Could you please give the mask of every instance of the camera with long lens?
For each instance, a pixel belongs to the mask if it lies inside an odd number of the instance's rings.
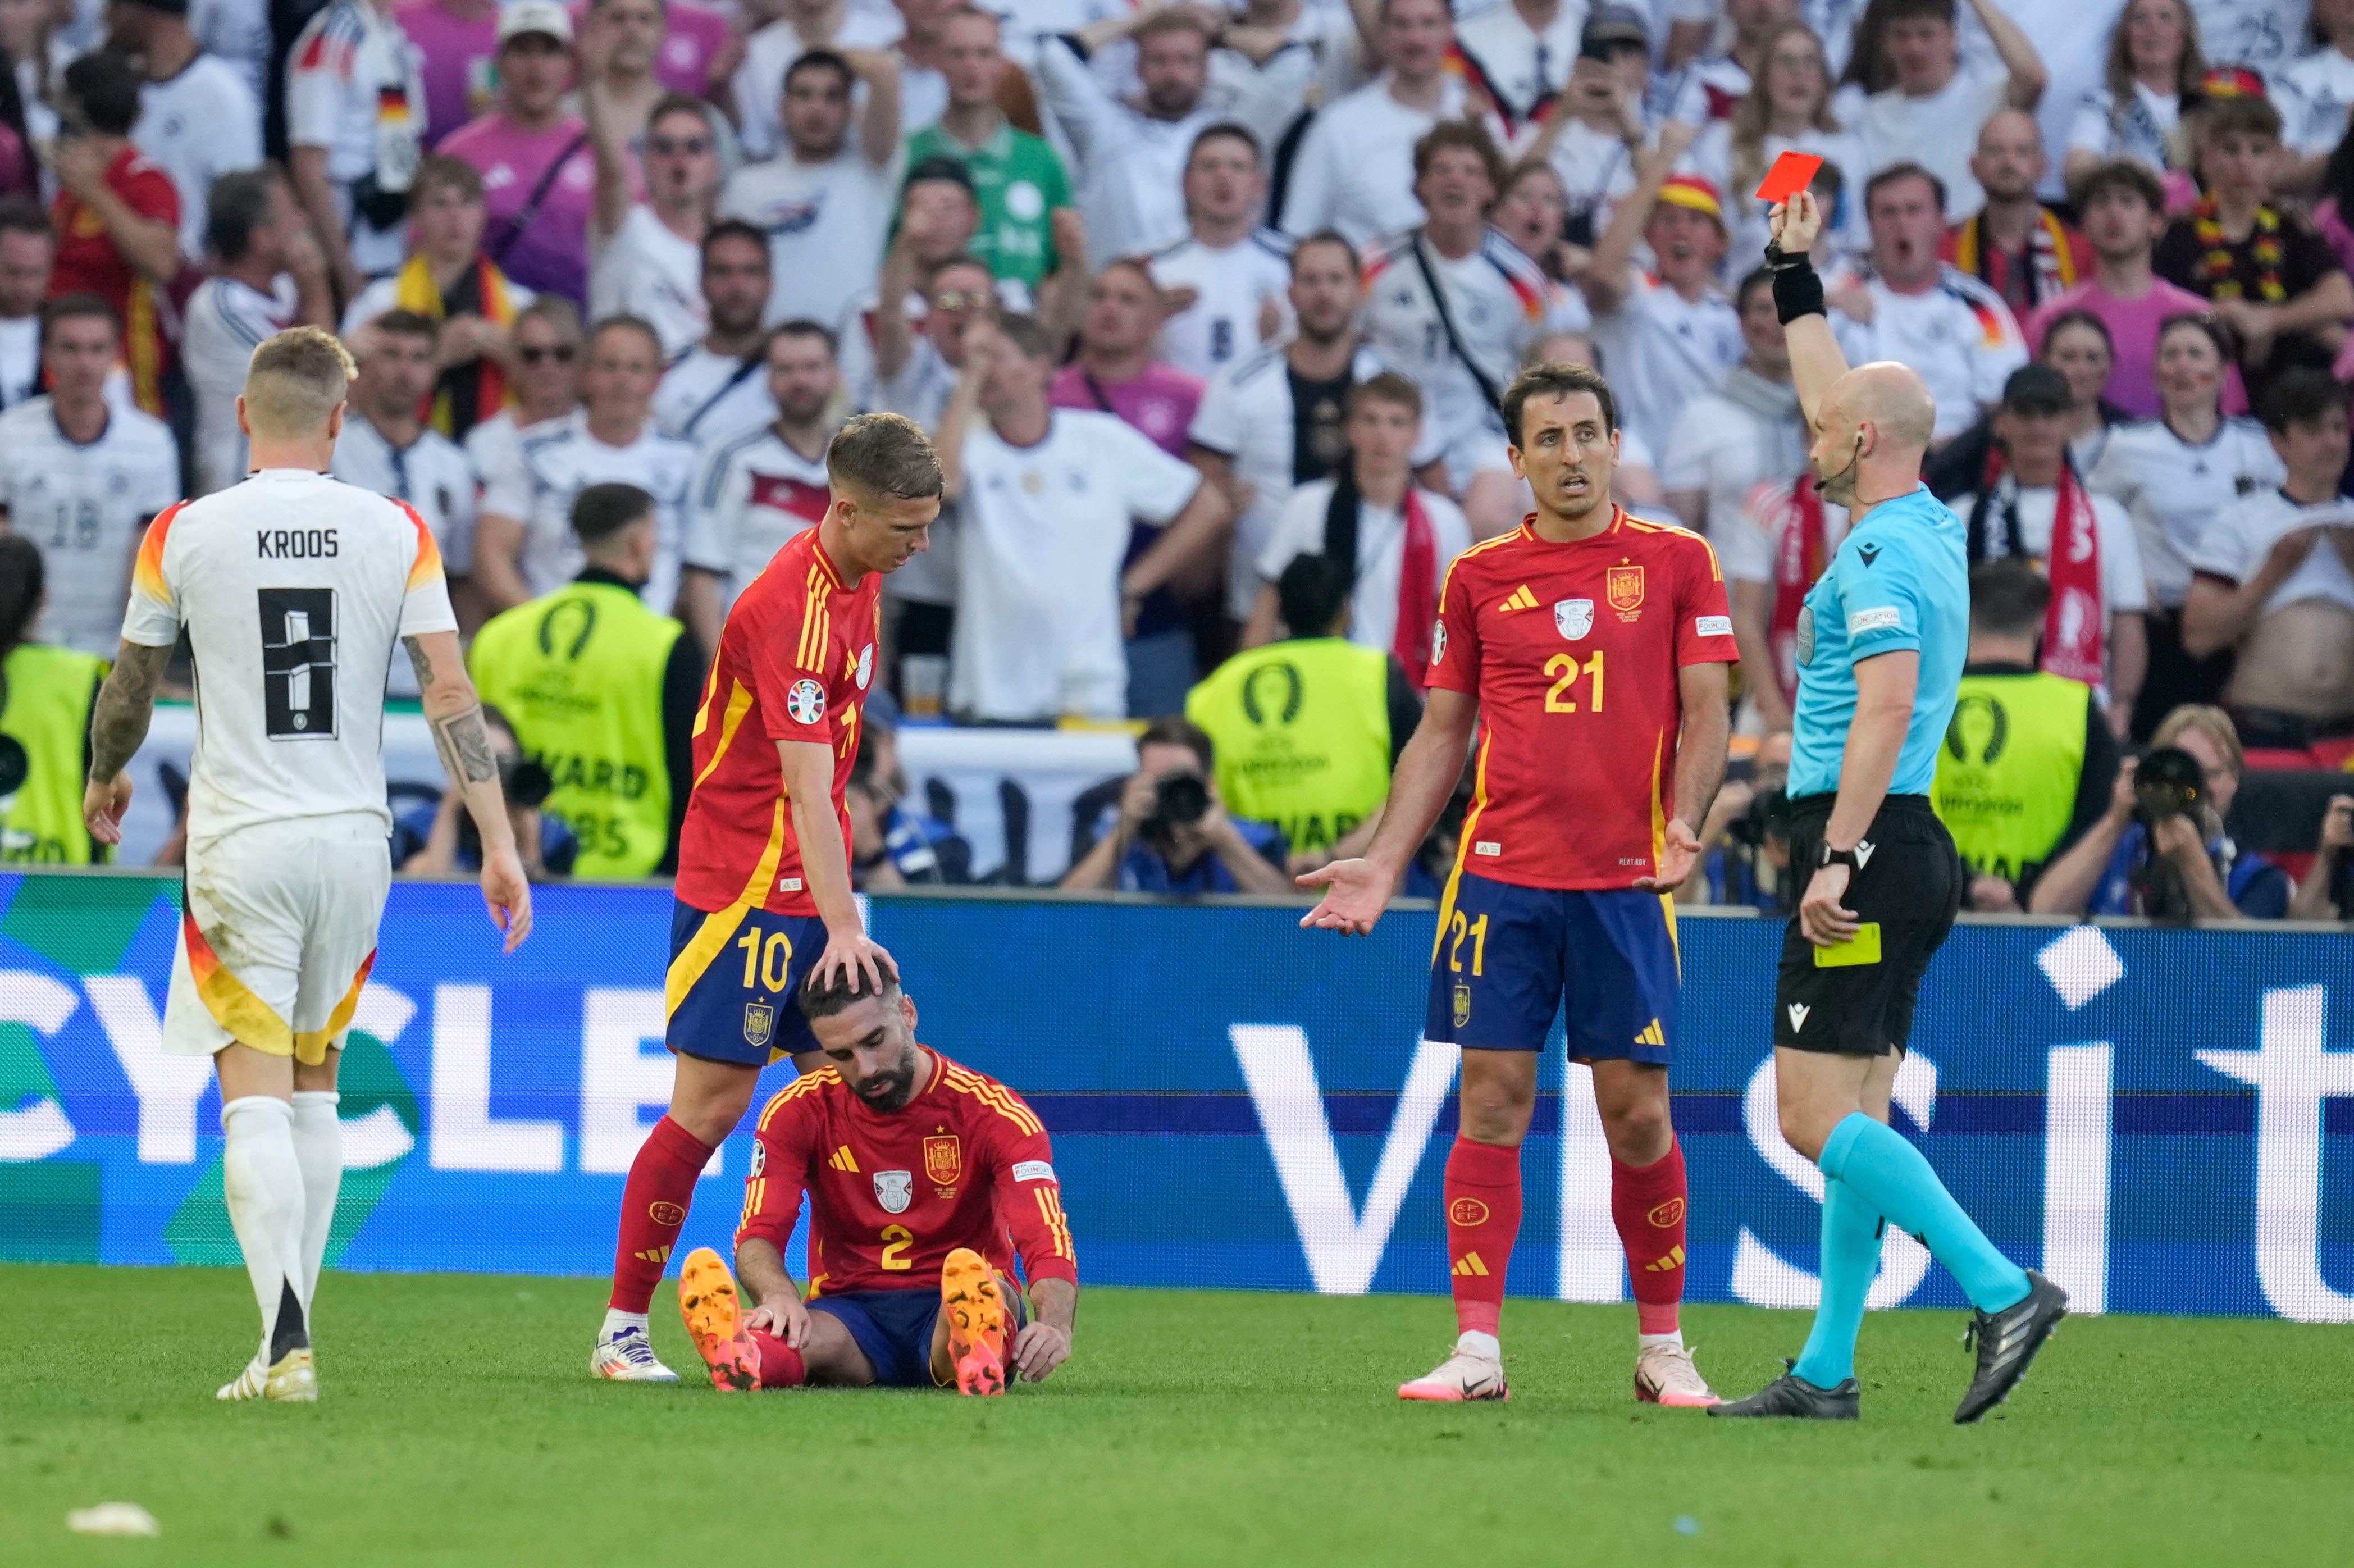
[[[1727,839],[1751,852],[1761,848],[1770,835],[1787,842],[1789,810],[1787,791],[1779,787],[1755,792],[1744,815],[1726,825]]]
[[[1207,781],[1199,772],[1182,769],[1161,777],[1155,783],[1153,810],[1140,827],[1144,837],[1156,842],[1168,842],[1175,827],[1189,827],[1200,822],[1209,810],[1210,798]]]
[[[2173,746],[2154,748],[2141,758],[2133,779],[2136,807],[2146,833],[2153,833],[2158,824],[2173,818],[2190,818],[2205,837],[2201,811],[2209,798],[2204,766],[2187,750]],[[2164,921],[2188,921],[2193,912],[2179,868],[2167,857],[2151,852],[2133,876],[2141,912],[2148,918]]]
[[[2153,824],[2174,816],[2197,818],[2208,796],[2204,767],[2190,752],[2175,746],[2153,748],[2140,761],[2135,774],[2134,788],[2137,809],[2147,823]]]
[[[504,799],[510,808],[536,810],[544,804],[555,789],[553,778],[547,768],[535,758],[503,756],[498,762],[498,778]],[[461,854],[479,859],[482,850],[480,832],[470,810],[458,812],[459,843]]]

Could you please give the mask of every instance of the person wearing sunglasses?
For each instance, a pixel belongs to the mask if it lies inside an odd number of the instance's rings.
[[[514,404],[475,427],[461,442],[478,477],[486,484],[495,474],[513,471],[520,463],[520,429],[562,418],[578,408],[583,327],[577,308],[557,295],[542,295],[518,313],[512,331],[514,348]]]
[[[638,315],[655,324],[667,360],[686,353],[711,324],[701,285],[703,249],[716,209],[722,174],[712,111],[684,93],[664,94],[648,117],[638,160],[631,157],[626,117],[593,72],[610,47],[613,29],[592,12],[582,48],[591,74],[581,96],[596,154],[596,198],[591,218],[590,318],[599,321],[616,314]],[[636,174],[642,167],[642,196]]]

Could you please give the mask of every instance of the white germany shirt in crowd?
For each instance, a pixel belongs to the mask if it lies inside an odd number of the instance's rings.
[[[1405,535],[1402,508],[1382,508],[1360,502],[1356,570],[1348,641],[1362,646],[1387,651],[1395,641]],[[1326,479],[1299,487],[1291,494],[1255,564],[1261,581],[1274,583],[1298,556],[1324,554],[1325,529],[1335,482]],[[1432,532],[1437,556],[1431,604],[1424,613],[1437,616],[1437,591],[1454,558],[1472,544],[1468,521],[1453,502],[1432,492],[1416,491]]]
[[[294,281],[281,273],[271,293],[262,293],[239,280],[222,275],[207,280],[193,292],[184,312],[183,363],[196,404],[194,492],[199,496],[240,482],[247,471],[248,442],[238,423],[236,403],[243,389],[252,353],[268,338],[295,323],[299,308]]]
[[[1424,424],[1437,430],[1453,481],[1462,486],[1481,466],[1502,466],[1503,429],[1496,407],[1456,348],[1458,344],[1499,396],[1511,382],[1524,347],[1548,332],[1582,330],[1589,324],[1582,298],[1553,288],[1540,270],[1500,232],[1490,228],[1469,255],[1453,260],[1441,255],[1416,230],[1390,246],[1367,266],[1366,337],[1376,354],[1418,383],[1425,399]],[[1452,334],[1428,284],[1433,278],[1445,291]]]
[[[1033,447],[1014,448],[984,427],[967,435],[961,457],[966,482],[959,503],[962,538],[953,646],[950,708],[970,717],[1013,722],[1047,721],[1066,714],[1107,720],[1125,717],[1127,673],[1121,630],[1119,577],[1135,521],[1165,526],[1185,508],[1201,482],[1200,471],[1166,453],[1115,415],[1056,408],[1045,437]]]
[[[1400,104],[1389,91],[1389,79],[1384,75],[1317,111],[1300,143],[1290,173],[1279,226],[1298,239],[1327,228],[1337,229],[1361,249],[1421,223],[1424,214],[1413,192],[1413,145],[1440,120],[1464,118],[1466,90],[1460,77],[1447,75],[1437,111],[1429,113]]]
[[[697,344],[665,371],[651,403],[654,423],[663,434],[703,448],[752,426],[774,420],[778,412],[769,387],[764,357],[757,353],[749,356],[719,355]]]
[[[878,269],[900,171],[896,160],[878,169],[855,149],[847,147],[832,159],[820,163],[802,163],[787,148],[771,162],[748,164],[727,177],[720,200],[720,216],[749,222],[768,234],[772,280],[767,325],[800,316],[832,325]]]
[[[50,398],[43,395],[0,414],[0,507],[10,531],[28,538],[41,549],[46,564],[46,607],[37,637],[111,659],[133,558],[145,523],[178,500],[176,448],[166,425],[141,411],[110,404],[105,429],[88,445],[73,442],[58,429]]]
[[[2104,607],[2112,619],[2119,612],[2139,612],[2147,608],[2148,597],[2134,526],[2123,505],[2107,494],[2088,493],[2094,518]],[[2027,556],[2041,567],[2049,558],[2058,500],[2057,487],[2013,487],[2007,482],[1990,498],[1983,532],[1988,557],[2005,554],[2006,532],[2001,516],[2006,493],[2015,492],[2020,540]],[[1978,501],[1975,494],[1963,494],[1946,504],[1967,524]]]
[[[1834,312],[1831,323],[1850,364],[1891,360],[1911,366],[1923,377],[1935,402],[1935,439],[1944,441],[1976,424],[1985,408],[1999,401],[2007,376],[2030,358],[2012,313],[1997,293],[1979,280],[1945,265],[1935,284],[1919,293],[1899,293],[1876,278],[1869,281],[1872,320],[1864,323]]]
[[[205,260],[209,194],[214,182],[225,174],[259,167],[263,162],[262,111],[243,75],[233,64],[200,52],[175,77],[142,85],[140,114],[131,138],[141,152],[170,175],[181,201],[180,239],[183,255],[197,264]]]
[[[1153,255],[1149,264],[1155,283],[1165,291],[1190,290],[1194,297],[1185,309],[1165,320],[1162,330],[1163,357],[1173,366],[1206,382],[1221,367],[1254,352],[1263,342],[1282,342],[1293,325],[1288,298],[1291,239],[1278,231],[1262,228],[1231,246],[1214,249],[1191,237]],[[1274,303],[1276,332],[1264,341],[1259,334],[1260,317],[1267,301]]]
[[[202,678],[190,789],[190,836],[202,840],[253,824],[352,812],[374,813],[390,829],[381,747],[383,692],[400,639],[456,629],[438,551],[420,517],[397,503],[314,472],[273,469],[170,512],[160,543],[144,547],[121,632],[124,641],[168,648],[185,624]]]
[[[2245,496],[2277,486],[2285,477],[2285,470],[2261,425],[2248,418],[2221,420],[2214,436],[2201,444],[2186,441],[2160,419],[2136,423],[2115,429],[2086,480],[2088,488],[2118,500],[2133,520],[2143,569],[2154,604],[2172,609],[2185,601],[2192,576],[2190,558],[2210,522]]]
[[[2214,516],[2201,534],[2189,562],[2193,571],[2219,577],[2236,587],[2258,574],[2274,546],[2285,535],[2306,528],[2354,528],[2354,503],[2340,496],[2310,507],[2295,502],[2274,486],[2250,493]],[[2354,611],[2354,575],[2325,535],[2267,599],[2259,613],[2264,615],[2302,600],[2319,599]]]
[[[684,565],[717,575],[724,612],[790,538],[823,519],[831,497],[823,451],[814,460],[804,458],[766,424],[714,442],[705,450],[690,495],[682,555]]]
[[[632,207],[612,237],[599,245],[591,232],[590,319],[598,322],[617,314],[636,315],[655,328],[665,361],[684,353],[708,328],[708,313],[701,291],[701,249],[697,243],[671,232],[643,204]]]
[[[571,506],[581,490],[594,482],[627,482],[648,492],[655,500],[658,540],[653,571],[640,595],[648,607],[667,614],[674,601],[685,501],[696,458],[691,444],[660,435],[650,421],[634,442],[625,447],[610,447],[589,434],[585,408],[519,430],[517,457],[502,470],[487,475],[480,513],[511,518],[524,525],[524,539],[517,564],[525,587],[535,598],[571,581],[585,561],[570,523]]]
[[[471,570],[478,483],[472,462],[459,446],[428,426],[408,448],[398,450],[365,415],[348,414],[331,461],[330,474],[344,482],[411,504],[424,518],[435,538],[448,575],[463,577]],[[410,697],[420,694],[414,669],[406,658],[396,658],[390,667],[387,692],[395,696]]]
[[[1738,316],[1729,302],[1712,287],[1694,302],[1648,275],[1638,271],[1632,289],[1616,309],[1595,319],[1592,332],[1617,400],[1620,424],[1638,435],[1647,449],[1656,454],[1666,450],[1676,416],[1689,400],[1713,390],[1744,353]]]

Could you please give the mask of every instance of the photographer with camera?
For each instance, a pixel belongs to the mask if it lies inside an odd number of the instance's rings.
[[[2288,918],[2314,921],[2338,921],[2354,918],[2354,795],[2331,795],[2325,811],[2315,856],[2304,880],[2298,884],[2288,906]]]
[[[1790,729],[1773,730],[1761,737],[1745,779],[1729,779],[1720,789],[1701,829],[1703,877],[1690,880],[1675,892],[1678,902],[1754,908],[1772,914],[1787,914],[1796,889],[1789,878],[1789,810],[1787,784],[1793,747]]]
[[[1168,715],[1151,722],[1138,738],[1139,768],[1123,787],[1113,822],[1059,883],[1062,888],[1169,894],[1235,893],[1289,896],[1296,891],[1283,868],[1287,847],[1281,833],[1268,825],[1229,817],[1213,781],[1215,754],[1209,735],[1182,716]]]
[[[652,570],[657,546],[657,504],[650,493],[631,483],[609,482],[585,486],[573,503],[570,521],[587,564],[572,583],[494,616],[477,635],[467,662],[485,702],[505,711],[525,750],[551,778],[546,813],[568,825],[580,840],[577,875],[596,881],[630,879],[673,873],[693,768],[693,731],[701,697],[704,655],[694,635],[677,620],[645,609],[638,592]]]
[[[482,712],[520,863],[531,881],[569,876],[579,855],[580,842],[563,821],[544,815],[540,808],[551,793],[552,780],[545,765],[525,756],[512,726],[495,708],[485,705]],[[397,819],[390,837],[389,856],[396,872],[409,875],[440,875],[478,873],[482,856],[480,832],[455,783],[447,786],[436,806],[416,808]]]
[[[2288,914],[2290,878],[2279,867],[2240,847],[2222,832],[2245,767],[2239,737],[2230,716],[2218,707],[2185,705],[2171,711],[2154,732],[2152,750],[2122,765],[2105,812],[2071,848],[2050,863],[2031,894],[2031,913],[2144,916],[2160,920],[2277,919]]]

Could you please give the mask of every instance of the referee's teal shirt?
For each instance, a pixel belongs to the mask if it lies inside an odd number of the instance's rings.
[[[1839,787],[1844,749],[1857,706],[1856,661],[1911,649],[1919,652],[1919,678],[1907,732],[1889,793],[1925,796],[1931,791],[1937,755],[1953,711],[1967,650],[1969,598],[1965,525],[1925,487],[1872,507],[1844,538],[1829,567],[1807,595],[1796,634],[1798,674],[1788,793],[1793,798],[1831,793]]]

